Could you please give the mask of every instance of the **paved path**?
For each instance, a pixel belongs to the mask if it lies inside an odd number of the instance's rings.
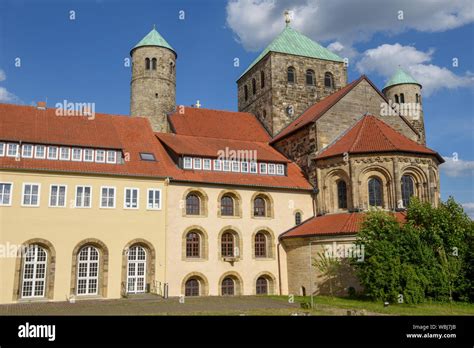
[[[163,299],[157,296],[148,296],[144,298],[134,298],[111,300],[80,300],[73,304],[67,302],[27,303],[0,305],[0,315],[187,315],[208,314],[212,315],[227,314],[231,315],[248,314],[273,314],[288,315],[302,312],[297,304],[291,304],[285,301],[264,297],[251,296],[233,297],[205,297],[185,298],[185,303],[180,303],[178,298]]]

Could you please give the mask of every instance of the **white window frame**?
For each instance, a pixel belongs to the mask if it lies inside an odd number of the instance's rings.
[[[38,207],[40,206],[41,190],[41,184],[39,183],[23,183],[23,187],[21,199],[21,206],[26,207]],[[38,186],[37,203],[38,204],[26,204],[24,203],[25,193],[25,189],[27,185],[34,185]]]
[[[212,164],[211,159],[207,158],[204,158],[203,161],[203,170],[211,170],[212,168]]]
[[[222,161],[218,159],[214,159],[216,160],[213,160],[213,170],[216,171],[222,171]]]
[[[116,196],[117,190],[115,186],[101,186],[100,189],[100,208],[107,209],[114,209],[116,206]],[[113,189],[113,206],[104,206],[103,203],[103,189],[107,189],[108,190]],[[109,196],[108,198],[110,198]]]
[[[285,175],[285,166],[282,164],[277,164],[276,167],[276,173],[277,175],[281,175],[281,176]]]
[[[267,166],[268,174],[271,175],[275,175],[276,173],[276,165],[273,163],[269,163]]]
[[[50,187],[48,201],[48,206],[52,208],[63,208],[67,207],[67,185],[63,184],[51,184]],[[64,200],[64,205],[59,205],[59,188],[61,187],[65,187]],[[53,186],[57,186],[58,188],[58,196],[57,194],[55,205],[52,205],[51,202],[53,187]]]
[[[95,150],[95,162],[98,163],[105,163],[106,161],[106,152],[105,150],[97,149],[99,150]],[[102,160],[99,160],[99,154],[102,154],[103,158]]]
[[[83,161],[86,162],[94,162],[94,157],[95,159],[94,153],[94,149],[86,148],[83,151]],[[90,159],[86,159],[86,152],[87,154],[90,150],[91,156],[91,158]]]
[[[124,209],[128,209],[135,210],[139,209],[140,204],[140,189],[136,187],[125,187],[124,190],[124,198],[123,205]],[[131,207],[127,207],[127,202],[126,204],[127,197],[126,192],[127,194],[127,190],[131,190],[132,193],[135,189],[137,192],[137,206],[135,207],[129,206]],[[131,194],[131,198],[132,200],[132,196]]]
[[[259,173],[262,174],[267,174],[267,164],[265,163],[259,163],[258,170],[259,168]]]
[[[59,156],[59,150],[58,146],[48,146],[47,149],[47,159],[52,160],[58,160]],[[56,149],[56,155],[55,157],[51,156],[50,155],[50,149]]]
[[[6,156],[9,157],[18,157],[19,153],[19,144],[15,143],[8,143],[7,146],[7,151]],[[15,146],[16,150],[14,155],[11,155],[10,152],[10,148],[12,147]]]
[[[256,174],[258,173],[258,163],[254,161],[251,161],[249,165],[249,173]]]
[[[249,162],[245,161],[241,162],[241,172],[244,173],[248,173],[249,171]]]
[[[59,159],[62,160],[69,161],[71,157],[71,149],[68,147],[60,147],[59,152]],[[64,159],[63,156],[63,150],[67,150],[67,155]]]
[[[240,172],[240,168],[241,166],[239,161],[232,161],[231,166],[232,172]]]
[[[107,150],[106,155],[106,163],[109,163],[114,164],[118,161],[116,160],[117,158],[117,152],[113,150]],[[109,160],[109,155],[112,154],[113,154],[113,160]]]
[[[158,188],[148,188],[147,191],[147,210],[161,210],[162,208],[162,190]],[[154,207],[154,203],[156,198],[156,192],[158,192],[159,196],[159,205],[158,207]],[[153,202],[151,207],[150,204],[149,198],[150,192],[154,192],[153,195]]]
[[[231,170],[231,161],[229,160],[225,160],[221,161],[223,162],[223,171],[228,172],[232,171]]]
[[[75,187],[74,206],[75,208],[82,209],[87,209],[92,208],[93,188],[92,186],[88,185],[76,185]],[[82,200],[81,201],[81,205],[79,206],[78,207],[77,203],[78,187],[86,188],[90,188],[90,197],[89,206],[84,206],[84,199],[85,195],[84,194],[85,190],[83,190]]]
[[[0,206],[10,206],[12,205],[13,187],[14,186],[13,182],[0,182],[0,185],[10,185],[10,194],[8,203],[4,204],[3,201],[4,190],[2,188],[1,195],[2,199],[0,201]]]
[[[193,169],[197,170],[201,170],[202,168],[202,159],[200,158],[193,158]]]
[[[0,142],[0,157],[4,157],[5,155],[6,148],[6,144],[4,142]]]
[[[83,152],[82,148],[80,148],[74,147],[76,148],[72,148],[71,153],[71,160],[74,161],[82,161],[82,156]],[[79,159],[75,159],[74,156],[74,151],[79,151]]]
[[[46,157],[47,150],[47,146],[43,145],[36,145],[35,147],[34,158],[39,159],[45,159]],[[43,149],[43,154],[41,157],[38,153],[40,149]]]
[[[190,157],[185,156],[183,159],[183,168],[186,169],[192,169],[193,165],[193,159]]]
[[[27,248],[33,248],[35,251],[33,260],[27,261],[26,256],[28,256],[28,249],[23,256],[21,274],[21,284],[20,295],[22,299],[35,298],[44,298],[46,292],[48,272],[48,259],[49,257],[48,250],[38,245],[31,245]],[[33,265],[32,274],[32,278],[25,278],[26,264]],[[28,296],[23,294],[26,282],[31,282],[31,295]],[[40,249],[45,252],[46,256],[45,261],[38,261],[38,250]],[[40,278],[37,277],[39,265],[44,265],[44,277]],[[38,282],[42,283],[42,293],[39,295],[35,295],[35,292]]]
[[[76,290],[76,296],[98,295],[99,286],[99,279],[102,275],[100,270],[101,254],[99,249],[95,247],[90,245],[86,245],[80,249],[76,256],[77,258],[77,271]],[[79,293],[79,280],[85,280],[85,293]],[[86,272],[86,276],[79,277],[79,271],[81,264],[85,265]],[[86,260],[79,260],[80,254],[86,247],[88,251]],[[91,280],[95,280],[95,292],[89,292],[89,284]],[[97,260],[91,260],[91,250],[93,249],[97,252],[98,256]],[[91,269],[93,264],[98,264],[93,268],[97,267],[97,276],[91,276]]]
[[[22,158],[33,158],[34,152],[34,145],[30,144],[23,144],[22,147]],[[31,147],[31,155],[26,155],[25,153],[25,149],[29,147]]]

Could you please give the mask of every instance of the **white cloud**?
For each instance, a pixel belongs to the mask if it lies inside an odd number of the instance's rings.
[[[399,33],[411,29],[426,32],[445,31],[459,27],[474,21],[474,7],[471,0],[410,0],[388,1],[360,0],[356,1],[335,0],[229,0],[227,7],[227,24],[234,32],[239,40],[248,51],[260,50],[274,38],[284,27],[283,12],[287,9],[293,11],[294,15],[292,26],[317,41],[337,41],[348,47],[353,43],[368,40],[377,32],[385,32],[391,34]],[[399,11],[403,11],[403,20],[398,19]]]
[[[0,87],[0,102],[5,103],[22,103],[20,99],[17,96],[10,92],[4,87]],[[0,81],[2,81],[6,80],[6,76],[5,72],[1,69],[0,70]]]
[[[446,175],[451,177],[470,176],[474,177],[474,161],[467,161],[459,159],[456,160],[452,157],[443,157],[446,162],[441,165],[441,171],[445,173]]]
[[[388,79],[399,65],[423,85],[423,95],[428,96],[440,89],[445,88],[451,89],[456,88],[474,86],[474,77],[469,72],[462,76],[456,74],[444,67],[440,67],[430,63],[430,62],[435,51],[432,49],[426,52],[420,51],[412,46],[404,46],[398,43],[394,44],[385,44],[381,45],[376,48],[367,50],[363,52],[361,58],[356,65],[357,70],[362,73],[369,73],[374,72],[383,76]]]
[[[353,47],[345,45],[338,41],[335,41],[328,45],[327,48],[328,49],[341,57],[353,58],[357,56],[359,54],[358,53]]]
[[[471,202],[467,203],[462,203],[464,210],[471,219],[474,219],[474,202]]]

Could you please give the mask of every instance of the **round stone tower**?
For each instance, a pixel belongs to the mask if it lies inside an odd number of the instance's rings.
[[[131,116],[142,116],[148,118],[154,131],[159,132],[168,132],[168,128],[167,114],[175,110],[176,102],[176,74],[175,70],[177,54],[174,50],[158,32],[153,28],[130,52],[132,60],[131,94],[130,109]]]
[[[405,116],[411,124],[420,134],[420,142],[424,145],[426,141],[425,136],[424,119],[421,93],[422,85],[407,73],[400,68],[398,68],[394,75],[389,80],[382,90],[387,99],[391,102],[392,106],[398,107],[401,115]]]

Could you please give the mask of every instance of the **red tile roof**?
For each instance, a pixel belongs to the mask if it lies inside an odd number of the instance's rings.
[[[218,157],[221,151],[232,150],[238,151],[251,152],[251,157],[254,153],[256,161],[265,161],[287,163],[290,161],[267,143],[254,141],[248,141],[225,139],[209,138],[167,133],[156,133],[157,137],[170,149],[177,154],[182,155],[198,156],[216,158]]]
[[[254,115],[246,112],[234,112],[201,108],[183,107],[178,106],[177,111],[170,115],[168,118],[174,132],[181,135],[184,135],[248,141],[268,142],[272,139]]]
[[[320,118],[322,116],[362,81],[364,80],[369,83],[380,96],[388,103],[386,98],[372,82],[367,76],[363,75],[356,80],[355,80],[341,89],[328,96],[322,100],[314,104],[307,109],[297,118],[276,135],[269,143],[273,144]],[[419,133],[404,116],[399,116],[417,135]]]
[[[402,152],[424,154],[435,156],[442,164],[444,161],[441,156],[436,152],[404,136],[376,117],[371,115],[367,115],[362,118],[340,138],[320,152],[315,159],[322,159],[341,155],[345,153],[354,154],[358,154],[382,152]]]
[[[166,177],[169,172],[168,168],[173,165],[167,154],[156,139],[147,119],[138,117],[117,116],[102,114],[95,114],[95,119],[90,119],[80,116],[56,116],[55,109],[38,110],[34,107],[8,104],[0,104],[0,139],[5,141],[87,147],[122,150],[130,159],[123,164],[114,164],[23,158],[19,161],[9,157],[0,157],[0,168],[21,169],[105,174],[158,177]],[[141,161],[139,152],[154,153],[157,162]]]
[[[280,238],[302,237],[306,237],[322,235],[345,235],[356,234],[360,229],[361,224],[366,216],[366,213],[342,213],[338,214],[329,214],[321,216],[313,217],[305,221],[300,225],[296,226],[280,235]],[[406,217],[406,212],[396,212],[394,214],[397,220],[401,223],[405,221]]]
[[[299,167],[292,162],[287,165],[287,176],[278,176],[206,171],[185,170],[178,168],[165,148],[152,130],[149,121],[145,118],[100,114],[96,114],[94,119],[88,121],[85,117],[71,116],[56,116],[55,109],[38,110],[34,107],[6,104],[0,104],[0,140],[28,143],[36,143],[85,147],[121,149],[131,159],[123,164],[114,164],[23,158],[19,161],[9,157],[0,157],[0,169],[28,170],[98,174],[156,177],[168,177],[172,180],[179,181],[277,188],[310,190],[312,188]],[[264,142],[257,142],[254,146],[267,155],[280,160],[285,159]],[[140,160],[140,152],[154,153],[157,162],[144,161]],[[236,129],[244,128],[236,124],[247,121],[250,114],[234,113],[245,116],[237,122],[235,118]],[[226,117],[222,123],[213,124],[210,128],[221,128],[229,123]],[[207,114],[198,113],[197,123]],[[261,133],[261,125],[255,134]],[[173,135],[166,135],[163,137],[169,139]],[[213,111],[210,114],[218,114],[221,112]],[[187,117],[195,113],[189,112]],[[216,117],[214,121],[218,121],[220,117]],[[193,122],[191,118],[185,122]],[[219,135],[226,135],[222,131]],[[213,139],[206,139],[212,143]],[[260,135],[258,139],[265,138]],[[265,142],[269,139],[267,134]]]

